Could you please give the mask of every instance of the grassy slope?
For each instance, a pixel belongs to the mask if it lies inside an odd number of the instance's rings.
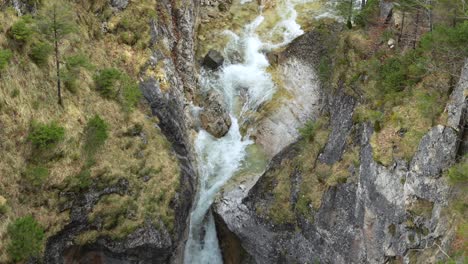
[[[109,124],[109,138],[103,148],[98,152],[95,165],[91,169],[91,178],[97,182],[106,184],[125,177],[130,181],[131,195],[122,197],[115,195],[101,200],[90,217],[100,216],[112,222],[114,218],[119,218],[117,222],[108,224],[106,228],[93,235],[105,234],[120,238],[131,231],[147,217],[152,220],[161,219],[168,227],[172,228],[173,212],[169,204],[177,189],[179,172],[178,163],[162,133],[154,125],[155,121],[147,107],[141,104],[131,113],[124,112],[121,106],[115,101],[102,98],[94,89],[92,78],[95,70],[107,67],[114,67],[124,71],[136,80],[141,66],[151,54],[146,46],[149,39],[149,29],[147,25],[155,5],[154,1],[146,0],[131,3],[125,11],[113,13],[107,6],[107,1],[95,1],[93,5],[76,3],[72,6],[79,29],[69,40],[63,43],[61,50],[66,55],[84,53],[95,68],[81,71],[78,86],[78,91],[74,94],[64,90],[64,109],[57,105],[53,59],[44,67],[38,67],[27,57],[28,47],[23,50],[16,50],[8,66],[0,74],[0,194],[6,201],[7,209],[6,214],[0,216],[0,262],[5,262],[8,258],[4,247],[10,242],[5,231],[10,222],[21,216],[32,214],[46,230],[48,237],[58,231],[68,221],[68,212],[58,213],[59,191],[70,188],[67,183],[80,172],[86,158],[82,149],[84,128],[88,119],[97,113]],[[26,191],[27,185],[22,176],[31,158],[31,145],[27,140],[32,120],[47,123],[55,121],[66,129],[65,140],[56,147],[61,157],[44,163],[50,172],[45,184],[34,191]],[[18,18],[13,10],[0,11],[0,47],[13,49],[7,37],[7,31]],[[138,136],[124,136],[125,132],[137,125],[141,125],[145,140]],[[107,35],[100,33],[100,23],[107,20],[110,31]],[[127,39],[129,32],[138,32],[137,41]],[[138,24],[127,24],[139,16]],[[151,177],[146,183],[140,178],[147,175]],[[131,209],[132,219],[125,217]],[[88,243],[93,237],[79,241]],[[114,206],[104,206],[110,202]]]

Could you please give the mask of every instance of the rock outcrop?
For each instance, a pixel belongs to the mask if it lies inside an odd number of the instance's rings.
[[[231,119],[224,106],[224,101],[220,93],[214,90],[212,90],[205,96],[206,98],[203,105],[203,109],[200,114],[200,120],[202,128],[214,136],[218,138],[222,137],[227,134],[231,125]]]
[[[266,171],[255,184],[250,182],[244,186],[226,191],[214,206],[218,219],[222,220],[230,232],[236,235],[242,247],[248,254],[244,259],[249,263],[312,263],[316,261],[323,263],[387,263],[393,261],[399,261],[405,263],[435,263],[444,259],[453,237],[453,228],[450,216],[443,212],[449,203],[450,189],[442,173],[454,164],[459,150],[459,141],[463,134],[464,115],[467,104],[466,99],[466,92],[462,92],[468,73],[465,67],[457,87],[453,93],[447,109],[449,113],[449,126],[439,125],[432,128],[421,140],[418,148],[411,161],[396,160],[392,166],[385,167],[374,160],[370,138],[374,132],[370,124],[353,124],[351,117],[355,102],[351,97],[338,93],[332,96],[329,112],[331,132],[328,142],[317,159],[322,162],[332,164],[339,160],[348,143],[344,139],[351,136],[359,148],[359,166],[354,168],[354,176],[341,183],[328,187],[321,197],[320,206],[306,215],[296,210],[295,186],[302,183],[307,174],[295,168],[287,177],[291,184],[289,200],[293,215],[293,220],[278,224],[262,212],[268,209],[276,199],[272,189],[279,182],[271,175],[288,164],[294,164],[293,159],[298,155],[301,142],[295,143],[281,151],[273,158]]]
[[[210,50],[204,58],[202,64],[204,66],[210,69],[215,70],[222,66],[224,59],[222,55],[222,54],[215,50]]]
[[[256,143],[261,145],[265,150],[269,157],[272,157],[299,138],[298,128],[302,127],[308,120],[315,119],[324,107],[326,102],[326,97],[321,86],[315,65],[319,65],[321,58],[327,51],[327,45],[321,45],[328,42],[336,36],[336,32],[340,30],[340,26],[335,24],[328,27],[328,32],[324,34],[324,30],[315,30],[307,33],[293,41],[284,52],[276,55],[269,54],[270,60],[274,57],[278,64],[278,70],[282,80],[285,91],[288,95],[281,99],[281,104],[261,118],[256,125],[254,136],[256,139]]]

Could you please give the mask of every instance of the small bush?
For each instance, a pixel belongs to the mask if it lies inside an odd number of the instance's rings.
[[[33,19],[29,16],[23,16],[21,19],[13,24],[10,31],[10,37],[22,45],[27,44],[32,38],[34,32],[31,25]]]
[[[354,21],[355,24],[362,27],[365,27],[374,21],[375,18],[378,13],[379,7],[379,0],[368,0],[366,6],[355,16]]]
[[[58,143],[64,139],[65,129],[53,122],[48,124],[33,124],[32,129],[27,139],[32,142],[33,146],[39,149],[48,149],[54,146]]]
[[[89,169],[83,169],[80,173],[72,177],[67,178],[67,183],[69,190],[75,191],[79,192],[77,191],[83,190],[87,188],[92,185],[91,173]]]
[[[12,98],[15,98],[19,96],[20,94],[20,90],[17,88],[16,88],[12,90],[10,95],[11,95]]]
[[[112,68],[107,68],[100,71],[96,74],[94,76],[94,81],[96,85],[96,88],[101,94],[102,95],[107,98],[115,97],[116,93],[115,85],[116,86],[117,85],[121,78],[122,74],[118,69]]]
[[[13,55],[11,51],[7,49],[0,49],[0,70],[4,69],[6,67],[10,60],[12,56]]]
[[[29,55],[33,62],[39,66],[42,66],[47,65],[48,59],[51,54],[53,50],[52,46],[47,43],[41,42],[38,43],[33,45],[33,46]]]
[[[126,112],[131,112],[133,108],[137,105],[142,96],[142,94],[137,83],[131,79],[127,77],[122,88],[121,101],[122,106]]]
[[[28,216],[17,219],[8,226],[7,231],[10,238],[10,242],[7,246],[7,251],[11,259],[16,262],[19,262],[31,257],[37,256],[41,253],[44,237],[44,231],[43,229],[32,216]]]
[[[62,72],[62,75],[65,87],[72,93],[76,93],[77,89],[77,80],[79,77],[80,72],[82,68],[89,69],[93,68],[89,62],[87,57],[81,54],[76,55],[65,58],[65,68]]]
[[[317,123],[317,122],[312,121],[308,121],[303,127],[299,129],[299,132],[302,137],[303,138],[308,141],[313,141],[317,130],[319,127]]]
[[[85,129],[85,140],[84,149],[88,154],[91,160],[99,148],[103,146],[108,137],[108,126],[102,118],[96,115],[89,120]]]
[[[407,72],[402,62],[398,57],[394,58],[390,58],[382,65],[380,73],[380,78],[382,81],[382,85],[384,93],[399,92],[405,89],[406,73]]]
[[[368,109],[362,106],[360,106],[356,108],[356,109],[353,116],[353,120],[356,122],[371,122],[376,132],[380,131],[381,127],[381,123],[383,119],[384,115],[382,112],[373,110],[372,109]]]
[[[46,167],[38,166],[32,166],[34,167],[30,167],[25,171],[24,176],[25,180],[26,179],[29,184],[35,187],[39,187],[44,184],[49,175],[49,171]]]

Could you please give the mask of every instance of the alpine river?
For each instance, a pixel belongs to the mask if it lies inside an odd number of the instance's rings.
[[[222,257],[218,243],[214,219],[210,209],[216,195],[227,181],[236,173],[247,156],[246,148],[254,142],[247,136],[241,136],[240,127],[247,117],[247,113],[257,110],[260,105],[271,98],[276,88],[271,76],[267,71],[269,64],[265,54],[269,51],[286,45],[303,33],[300,26],[296,21],[297,17],[294,0],[290,0],[285,2],[277,4],[276,11],[280,19],[268,34],[263,34],[263,39],[259,37],[258,28],[265,20],[261,10],[256,18],[244,27],[240,34],[229,31],[224,32],[230,39],[223,52],[225,59],[224,66],[217,72],[206,71],[201,73],[201,82],[204,90],[215,89],[224,95],[226,106],[233,121],[229,131],[224,137],[217,139],[211,136],[208,132],[201,130],[195,140],[195,149],[199,166],[199,183],[198,194],[191,214],[189,236],[186,246],[184,259],[186,264],[223,264]],[[278,43],[272,43],[274,39]]]

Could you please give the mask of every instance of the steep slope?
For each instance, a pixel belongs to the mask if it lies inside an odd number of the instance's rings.
[[[460,176],[460,184],[453,186],[450,174],[458,168],[466,168],[465,150],[459,146],[463,140],[466,121],[467,61],[456,73],[457,77],[452,91],[449,79],[440,71],[425,73],[422,78],[415,81],[413,92],[407,93],[408,99],[381,98],[378,93],[385,94],[386,79],[381,83],[374,81],[382,76],[383,67],[372,63],[373,56],[382,56],[383,66],[389,57],[407,53],[413,42],[402,42],[397,50],[375,37],[392,28],[393,18],[384,14],[385,20],[362,30],[344,31],[334,38],[317,38],[323,31],[332,32],[328,27],[320,27],[304,35],[291,44],[287,50],[295,51],[301,63],[309,64],[321,78],[321,91],[327,97],[323,112],[316,113],[311,124],[302,129],[302,139],[281,150],[272,160],[258,181],[244,181],[241,187],[227,188],[215,207],[222,237],[230,240],[232,244],[225,244],[226,260],[235,259],[249,263],[398,263],[435,263],[451,258],[463,261],[467,236],[463,235],[466,198],[466,176]],[[305,47],[319,50],[323,46],[332,48],[316,60],[309,61],[301,53]],[[419,93],[426,93],[427,98],[439,93],[430,112],[424,111]],[[421,21],[417,29],[421,35],[425,32],[426,22]],[[404,30],[402,35],[408,35],[416,29],[412,26]],[[376,70],[361,68],[368,63]],[[407,22],[416,18],[406,16]],[[387,75],[399,70],[394,68]],[[278,142],[284,139],[277,135]],[[233,246],[239,253],[232,252]]]
[[[74,23],[74,29],[70,36],[60,43],[64,107],[57,105],[55,63],[49,54],[41,65],[32,55],[38,43],[43,43],[47,40],[36,30],[50,1],[8,1],[1,5],[0,51],[9,50],[12,56],[0,72],[0,121],[0,136],[2,140],[0,155],[0,207],[0,263],[12,260],[11,245],[13,237],[8,229],[22,217],[31,215],[45,233],[38,245],[39,252],[26,252],[16,260],[29,256],[39,258],[44,255],[44,263],[98,262],[139,260],[146,263],[165,262],[169,260],[183,239],[189,209],[194,192],[195,173],[193,169],[184,115],[185,91],[193,91],[196,74],[187,65],[193,62],[193,33],[197,9],[195,4],[179,7],[177,3],[146,1],[62,1],[73,15],[69,19]],[[36,151],[30,136],[37,124],[53,124],[64,128],[64,137],[44,154]],[[104,143],[89,141],[89,123],[97,115],[104,123]],[[109,68],[108,73],[118,72],[119,76],[109,88],[116,95],[105,96],[97,84],[98,77]],[[72,87],[67,78],[71,57],[78,58],[84,65],[78,70]],[[30,34],[27,41],[20,43],[12,28],[22,22]],[[170,86],[171,100],[154,95]],[[143,94],[150,102],[151,109],[138,91],[137,81],[141,81]],[[35,172],[47,171],[45,177]]]

